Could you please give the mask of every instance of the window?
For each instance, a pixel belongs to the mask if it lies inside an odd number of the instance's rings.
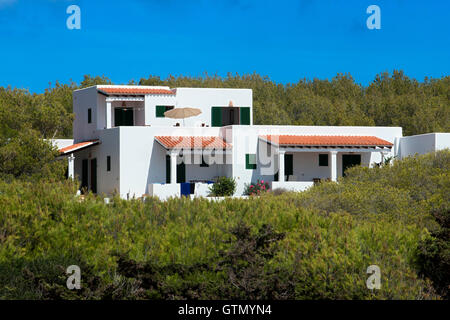
[[[158,118],[162,118],[166,117],[164,115],[165,112],[174,108],[174,106],[156,106],[156,117]]]
[[[88,123],[92,123],[92,109],[90,108],[88,108]]]
[[[319,154],[319,166],[328,166],[328,154]]]
[[[111,157],[109,156],[107,156],[107,171],[111,171]]]
[[[211,109],[211,127],[219,127],[231,125],[250,125],[250,107],[226,107],[212,106]]]
[[[256,154],[246,154],[246,169],[255,169],[257,168],[256,161]]]

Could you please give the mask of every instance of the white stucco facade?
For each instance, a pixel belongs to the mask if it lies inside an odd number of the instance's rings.
[[[75,117],[73,147],[65,145],[64,154],[73,158],[73,176],[80,180],[83,187],[99,194],[110,195],[117,192],[123,198],[147,196],[157,196],[163,199],[188,193],[192,196],[207,196],[210,183],[221,176],[233,177],[237,183],[236,197],[242,195],[247,184],[262,180],[269,182],[272,188],[282,188],[299,191],[307,189],[320,179],[338,180],[349,165],[356,164],[370,167],[388,157],[402,157],[416,153],[423,153],[449,147],[450,143],[449,134],[434,134],[402,138],[402,127],[288,126],[253,125],[252,89],[177,88],[146,86],[96,86],[74,91],[73,100]],[[164,116],[164,110],[187,107],[200,109],[201,115],[184,119],[170,119]],[[190,148],[171,142],[170,138],[194,141]],[[208,144],[212,141],[221,145],[213,148]],[[274,137],[280,140],[267,140],[266,137]],[[333,141],[329,142],[326,137],[333,137]],[[376,143],[366,143],[367,139]]]
[[[417,154],[423,154],[440,150],[450,148],[450,133],[429,133],[427,134],[423,134],[411,136],[404,137],[400,139],[398,150],[398,158],[403,158]]]

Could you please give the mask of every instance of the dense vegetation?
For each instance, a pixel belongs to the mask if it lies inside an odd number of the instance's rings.
[[[448,225],[450,202],[450,150],[413,158],[375,168],[352,168],[339,183],[324,182],[304,193],[269,192],[257,197],[219,201],[176,199],[163,202],[153,198],[127,201],[116,198],[109,204],[90,194],[83,200],[75,195],[76,186],[67,181],[34,183],[20,180],[0,184],[0,298],[56,299],[61,298],[124,298],[129,299],[152,298],[177,299],[183,298],[320,299],[428,299],[448,297]],[[66,287],[65,269],[73,263],[81,267],[82,289],[70,291]],[[367,266],[377,264],[381,270],[381,289],[372,291],[366,288]]]

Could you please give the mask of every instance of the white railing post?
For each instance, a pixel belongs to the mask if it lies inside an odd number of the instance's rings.
[[[106,128],[108,129],[112,127],[112,115],[111,117],[112,110],[112,106],[111,102],[106,102]]]
[[[176,173],[177,175],[177,169],[176,171],[177,165],[177,156],[178,152],[174,151],[171,151],[170,154],[170,182],[171,184],[175,184],[177,180]]]
[[[68,178],[70,179],[74,179],[74,164],[75,156],[74,158],[73,154],[72,152],[68,158]]]
[[[331,181],[337,181],[337,151],[330,151],[331,159],[330,171]]]
[[[280,150],[278,151],[279,157],[279,182],[284,182],[285,180],[285,160],[284,162],[285,156],[285,152],[284,150]]]

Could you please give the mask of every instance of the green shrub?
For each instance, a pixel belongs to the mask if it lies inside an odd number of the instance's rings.
[[[210,196],[231,196],[235,193],[236,187],[236,181],[232,178],[231,178],[223,176],[218,178],[216,182],[209,188],[210,194]]]

